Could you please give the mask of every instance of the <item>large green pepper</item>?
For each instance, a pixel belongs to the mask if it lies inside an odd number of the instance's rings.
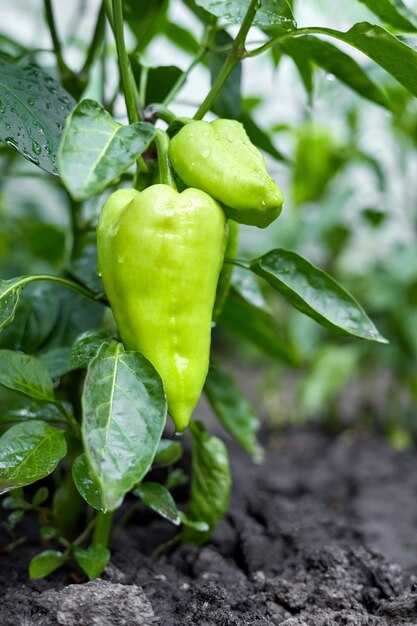
[[[122,189],[112,194],[103,207],[99,221],[97,233],[98,259],[104,287],[115,317],[120,336],[127,349],[142,352],[153,364],[163,380],[170,413],[179,432],[183,431],[187,426],[201,393],[209,366],[212,314],[219,274],[222,266],[226,239],[226,220],[223,210],[210,196],[200,190],[188,189],[180,194],[168,185],[156,184],[141,192],[131,189]]]
[[[237,222],[264,228],[277,218],[282,209],[283,197],[279,188],[269,175],[262,154],[250,141],[242,124],[234,120],[220,119],[211,122],[193,121],[185,125],[171,140],[169,151],[170,160],[176,172],[188,186],[201,189],[226,206],[227,215]]]

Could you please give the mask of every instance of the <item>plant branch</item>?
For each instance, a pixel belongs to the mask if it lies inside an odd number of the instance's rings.
[[[290,30],[275,37],[265,43],[259,47],[245,53],[244,58],[250,58],[255,57],[267,51],[288,39],[299,36],[311,34],[319,34],[331,36],[345,42],[347,41],[343,37],[344,33],[340,33],[339,31],[333,29],[321,27],[305,27],[303,28]]]
[[[186,82],[190,73],[203,57],[209,48],[210,43],[215,30],[215,24],[217,20],[213,18],[213,21],[206,26],[200,47],[194,58],[188,68],[184,70],[163,101],[163,106],[168,106]]]
[[[202,119],[209,109],[219,93],[228,77],[236,66],[245,57],[245,43],[247,35],[256,13],[259,4],[259,0],[251,0],[248,8],[238,33],[235,39],[231,49],[217,77],[205,99],[194,116],[194,120]]]
[[[119,65],[120,76],[125,99],[129,122],[131,125],[139,120],[135,86],[132,72],[124,41],[124,25],[122,4],[122,0],[113,0],[112,2],[114,25],[114,34],[116,42],[116,46]]]
[[[100,298],[95,295],[94,293],[83,286],[71,280],[61,277],[52,275],[44,274],[35,274],[37,275],[26,276],[22,277],[21,282],[21,287],[22,287],[31,282],[42,281],[56,282],[73,290],[79,293],[89,299],[95,302],[100,302]],[[13,285],[13,288],[16,288],[16,285]]]
[[[50,33],[59,70],[61,74],[67,72],[68,68],[64,60],[62,53],[62,48],[60,40],[57,31],[53,11],[52,4],[51,0],[44,0],[44,5],[47,22],[49,27]]]

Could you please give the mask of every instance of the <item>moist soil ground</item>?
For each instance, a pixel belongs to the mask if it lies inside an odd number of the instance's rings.
[[[101,580],[74,584],[76,569],[61,570],[43,581],[27,581],[27,562],[40,548],[27,542],[10,556],[0,557],[0,626],[293,626],[417,626],[417,451],[396,452],[375,435],[346,432],[335,438],[306,430],[288,432],[268,451],[266,462],[260,466],[253,465],[242,453],[232,449],[234,489],[229,513],[219,525],[212,542],[203,548],[183,546],[154,558],[150,556],[157,545],[172,536],[172,526],[143,512],[115,535],[112,545],[113,557]]]

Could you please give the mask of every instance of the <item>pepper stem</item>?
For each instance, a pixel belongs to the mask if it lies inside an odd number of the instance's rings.
[[[168,185],[175,189],[176,189],[176,185],[168,155],[169,139],[168,134],[160,129],[156,130],[155,142],[157,150],[160,183]]]

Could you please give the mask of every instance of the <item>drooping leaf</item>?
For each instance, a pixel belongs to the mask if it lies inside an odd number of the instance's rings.
[[[147,73],[145,100],[145,104],[158,103],[162,103],[182,73],[181,69],[173,65],[154,67],[143,67],[140,63],[134,62],[133,67],[135,78],[139,85],[143,71]]]
[[[85,454],[80,454],[75,460],[72,467],[72,476],[76,487],[79,493],[90,506],[98,510],[103,510],[104,506],[102,500],[101,489],[96,479],[92,473],[89,467]]]
[[[262,129],[258,125],[248,113],[243,112],[239,115],[239,119],[243,124],[250,140],[261,150],[269,154],[274,158],[280,161],[287,162],[289,159],[276,147],[267,133]]]
[[[192,464],[191,491],[187,515],[190,520],[202,521],[208,524],[209,530],[203,534],[188,527],[184,529],[182,535],[184,541],[202,544],[210,538],[217,524],[226,512],[229,503],[231,486],[231,477],[227,449],[222,441],[206,432],[202,422],[193,421],[189,424],[192,440]]]
[[[376,15],[384,22],[403,32],[417,32],[417,15],[413,12],[404,4],[402,0],[358,0],[364,4]]]
[[[5,432],[0,439],[0,494],[13,489],[31,484],[53,472],[59,462],[66,455],[66,441],[62,430],[49,426],[46,422],[39,420],[31,420],[31,421],[14,425]]]
[[[111,557],[110,549],[102,545],[90,545],[87,549],[77,546],[73,552],[75,559],[81,568],[90,580],[98,578],[102,573],[109,562]]]
[[[321,40],[316,37],[307,35],[299,38],[294,38],[283,42],[280,47],[287,53],[291,55],[294,59],[301,58],[305,60],[309,59],[326,71],[334,75],[341,81],[363,97],[389,110],[391,106],[386,96],[381,90],[368,76],[358,63],[350,56],[329,42]]]
[[[20,64],[11,62],[4,58],[0,58],[0,140],[4,142],[15,149],[31,162],[52,174],[57,174],[56,160],[60,137],[66,120],[75,103],[72,97],[61,87],[57,81],[33,64]]]
[[[296,23],[289,4],[287,0],[263,0],[254,18],[253,25],[261,27],[280,27],[283,31],[290,30],[296,27]],[[196,4],[217,17],[223,18],[229,22],[236,24],[241,24],[248,8],[250,0],[226,0],[222,1],[216,0],[195,0]]]
[[[64,183],[73,198],[77,200],[82,200],[101,192],[112,183],[117,182],[122,174],[149,145],[155,134],[155,129],[151,124],[144,122],[138,122],[129,126],[123,126],[115,121],[102,105],[95,101],[86,99],[80,102],[69,117],[61,141],[58,154],[58,169]]]
[[[104,344],[89,364],[82,401],[83,413],[82,431],[87,461],[92,473],[102,493],[104,509],[113,510],[119,506],[125,494],[140,482],[151,466],[165,425],[167,411],[166,400],[162,382],[155,369],[139,352],[124,352],[122,345],[117,343],[110,345]]]
[[[219,319],[219,324],[231,333],[251,343],[264,353],[280,362],[284,362],[289,365],[293,366],[298,364],[299,358],[294,348],[286,338],[280,336],[280,332],[274,320],[270,314],[247,301],[239,295],[232,289],[226,302]]]
[[[180,525],[180,516],[175,501],[166,487],[159,483],[149,481],[140,484],[133,493],[140,498],[144,504],[169,521],[176,525]]]
[[[373,323],[353,297],[328,275],[294,252],[281,249],[276,249],[251,262],[250,269],[263,278],[274,288],[280,292],[293,306],[322,325],[338,332],[381,343],[388,343],[377,330]]]
[[[37,579],[45,577],[60,567],[66,562],[68,557],[62,552],[54,550],[45,550],[34,557],[31,561],[29,567],[29,577],[32,579]]]
[[[4,386],[39,400],[50,401],[54,401],[53,384],[51,378],[44,364],[38,359],[34,357],[10,350],[0,350],[0,385]]]
[[[204,388],[207,397],[220,422],[228,433],[253,457],[254,461],[258,461],[262,460],[263,454],[262,449],[256,438],[256,433],[260,425],[259,419],[254,410],[246,399],[236,383],[233,377],[224,370],[211,364]]]
[[[172,22],[168,22],[164,30],[164,35],[173,43],[178,47],[183,50],[193,55],[197,54],[200,48],[200,46],[198,42],[193,35],[189,30],[177,24]]]
[[[272,311],[267,303],[259,285],[259,280],[255,275],[241,267],[235,266],[231,279],[231,284],[235,291],[247,302],[255,307],[268,313]]]
[[[390,74],[411,93],[417,97],[417,74],[415,71],[417,60],[417,52],[381,27],[367,22],[362,22],[354,25],[349,31],[345,32],[320,27],[320,33],[330,35],[355,47],[369,57]]]

